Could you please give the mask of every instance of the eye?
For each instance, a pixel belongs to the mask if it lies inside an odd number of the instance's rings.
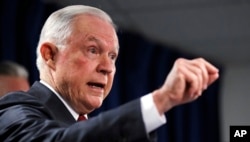
[[[87,50],[84,50],[84,55],[89,58],[92,59],[97,58],[100,54],[101,53],[100,49],[96,46],[89,46],[85,49]]]
[[[93,54],[98,54],[98,49],[95,47],[91,47],[88,49],[88,53],[89,52]]]
[[[117,58],[117,54],[113,53],[112,52],[109,56],[112,60],[116,60]]]

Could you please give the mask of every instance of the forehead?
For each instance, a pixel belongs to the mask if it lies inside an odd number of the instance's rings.
[[[100,38],[102,38],[106,40],[106,42],[109,42],[114,44],[118,44],[118,40],[115,29],[112,24],[96,16],[84,14],[85,15],[80,15],[75,18],[72,29],[73,29],[73,34],[71,35],[78,35],[79,37],[79,34],[84,37],[88,35],[93,36],[99,39]]]

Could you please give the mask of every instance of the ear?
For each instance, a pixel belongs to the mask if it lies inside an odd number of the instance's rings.
[[[54,70],[55,70],[56,66],[55,68],[55,62],[56,56],[58,52],[58,51],[57,47],[54,44],[47,42],[42,44],[40,49],[41,55],[47,65]]]

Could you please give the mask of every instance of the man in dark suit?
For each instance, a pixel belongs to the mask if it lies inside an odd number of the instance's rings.
[[[40,74],[40,81],[34,83],[29,91],[25,92],[17,92],[9,94],[3,97],[0,102],[0,141],[57,141],[76,142],[80,141],[89,142],[140,142],[155,141],[154,130],[166,123],[165,113],[173,107],[185,103],[192,101],[198,98],[206,88],[218,78],[218,69],[205,60],[201,58],[191,60],[183,59],[177,59],[165,82],[160,88],[138,99],[112,110],[103,113],[85,121],[77,122],[79,116],[85,116],[101,105],[111,89],[115,72],[115,62],[118,55],[119,46],[114,24],[109,16],[104,12],[96,8],[78,5],[64,8],[53,13],[47,20],[42,30],[37,50],[37,64]]]

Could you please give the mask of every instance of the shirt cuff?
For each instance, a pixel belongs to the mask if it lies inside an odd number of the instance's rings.
[[[140,102],[141,100],[141,107],[142,115],[146,130],[147,133],[149,133],[158,128],[166,123],[166,119],[165,115],[160,115],[153,100],[153,97],[151,93],[146,95],[142,97],[141,96]]]

